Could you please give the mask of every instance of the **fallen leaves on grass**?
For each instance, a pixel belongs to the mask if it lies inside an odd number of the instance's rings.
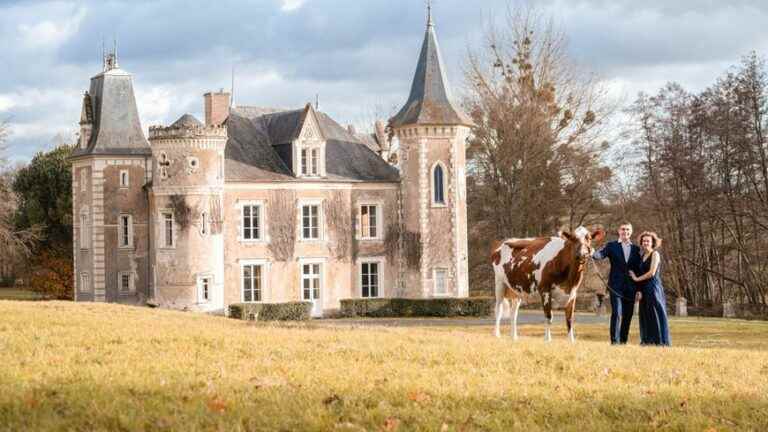
[[[221,414],[225,412],[227,407],[226,402],[219,398],[215,397],[216,398],[209,399],[206,404],[209,410],[213,412]]]

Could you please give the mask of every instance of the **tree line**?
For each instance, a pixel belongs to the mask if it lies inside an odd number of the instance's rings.
[[[530,8],[509,10],[505,26],[487,28],[484,44],[469,51],[465,77],[468,89],[464,104],[476,124],[468,145],[468,208],[470,224],[470,279],[474,290],[490,290],[492,272],[488,263],[490,239],[556,234],[559,229],[571,230],[580,224],[600,225],[612,232],[621,221],[632,221],[637,230],[654,229],[664,240],[664,278],[671,298],[684,297],[693,305],[713,305],[727,301],[767,305],[768,299],[768,147],[765,132],[768,122],[768,72],[764,59],[753,52],[702,92],[693,94],[674,82],[665,86],[655,95],[642,94],[623,112],[629,119],[629,126],[619,131],[611,130],[622,107],[613,102],[594,75],[576,68],[567,53],[564,36],[547,17]]]

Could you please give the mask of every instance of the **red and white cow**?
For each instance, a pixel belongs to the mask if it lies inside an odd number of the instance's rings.
[[[505,303],[511,311],[512,338],[517,339],[517,319],[519,306],[524,296],[538,291],[541,297],[546,320],[545,341],[551,341],[552,303],[552,291],[555,286],[561,288],[569,297],[565,310],[566,321],[569,339],[575,342],[574,327],[574,319],[577,291],[583,279],[587,261],[593,253],[592,241],[600,242],[606,234],[601,229],[591,233],[584,227],[578,227],[573,234],[562,231],[558,237],[524,238],[513,238],[500,242],[495,242],[492,249],[491,259],[495,274],[496,316],[495,336],[500,337],[500,325]]]

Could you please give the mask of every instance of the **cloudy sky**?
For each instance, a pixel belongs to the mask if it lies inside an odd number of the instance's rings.
[[[342,123],[362,124],[379,112],[387,112],[406,99],[424,29],[424,0],[260,0],[68,1],[0,0],[0,119],[11,124],[8,153],[12,160],[27,160],[38,150],[49,148],[56,134],[71,136],[76,130],[82,94],[89,86],[89,78],[101,70],[101,43],[117,37],[120,66],[132,73],[143,126],[170,122],[187,111],[202,117],[202,92],[230,87],[231,66],[236,65],[236,104],[296,108],[319,95],[320,107]],[[642,0],[537,0],[532,2],[552,15],[568,34],[572,56],[607,81],[616,95],[630,99],[639,91],[654,91],[668,81],[678,81],[693,91],[705,87],[751,50],[768,55],[768,0]],[[469,46],[478,46],[484,21],[503,15],[508,0],[435,0],[434,16],[442,51],[456,93],[460,89],[462,60]]]

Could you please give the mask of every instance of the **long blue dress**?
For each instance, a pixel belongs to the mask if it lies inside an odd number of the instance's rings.
[[[668,320],[666,308],[666,299],[660,275],[661,269],[661,263],[656,272],[651,278],[639,283],[637,289],[642,292],[642,298],[639,307],[639,320],[641,345],[671,345]],[[652,259],[651,255],[648,258],[640,263],[638,276],[646,274],[650,270]]]

